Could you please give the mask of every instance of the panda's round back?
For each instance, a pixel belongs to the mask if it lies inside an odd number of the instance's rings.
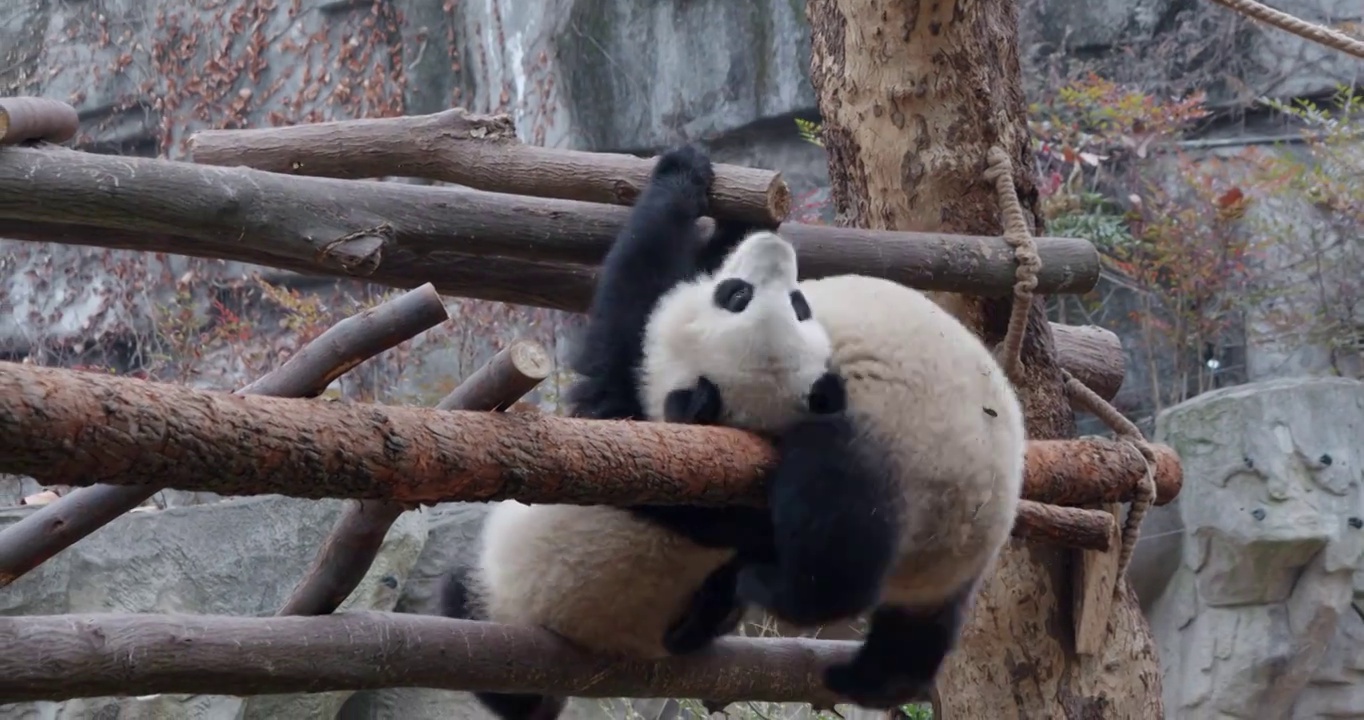
[[[795,248],[777,234],[764,231],[751,234],[733,249],[717,272],[677,286],[660,299],[647,324],[641,375],[641,399],[648,417],[661,420],[666,396],[673,390],[692,387],[702,375],[719,388],[725,410],[723,424],[760,431],[780,429],[806,412],[808,390],[826,371],[831,350],[827,333],[813,318],[798,284]]]

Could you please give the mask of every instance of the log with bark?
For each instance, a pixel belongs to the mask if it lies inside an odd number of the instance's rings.
[[[578,312],[586,310],[595,282],[595,268],[579,265],[549,264],[495,256],[481,257],[439,253],[431,256],[397,259],[391,254],[370,280],[404,288],[410,282],[431,282],[444,294]],[[186,237],[121,230],[94,229],[78,225],[7,220],[0,218],[0,236],[29,241],[98,246],[152,252],[186,253],[211,258],[256,263],[306,274],[318,274],[326,270],[309,258],[286,257],[240,242],[207,242]],[[1106,399],[1112,399],[1123,382],[1126,356],[1116,334],[1096,326],[1065,326],[1052,324],[1060,364]]]
[[[638,502],[760,505],[763,501],[761,479],[775,459],[771,447],[754,435],[728,428],[567,418],[527,413],[505,414],[306,401],[222,393],[106,375],[0,362],[0,472],[28,474],[54,484],[138,484],[153,476],[172,487],[231,495],[274,493],[306,498],[386,499],[405,503],[518,499],[527,502],[629,504]],[[1045,492],[1065,492],[1068,500],[1128,499],[1145,463],[1126,443],[1087,438],[1070,449],[1052,444],[1029,444],[1026,498],[1046,502]],[[1181,478],[1168,472],[1179,463],[1157,463],[1159,497],[1175,497]],[[1063,468],[1081,475],[1064,479],[1042,463],[1059,456],[1069,459]]]
[[[280,173],[349,179],[407,176],[444,181],[491,192],[631,206],[649,180],[656,160],[622,154],[575,151],[521,144],[508,114],[481,115],[457,108],[434,114],[302,124],[288,127],[200,131],[189,138],[194,162],[222,166],[243,166]],[[791,194],[779,172],[717,163],[710,193],[710,212],[716,217],[746,221],[772,228],[785,221],[791,207]]]
[[[544,630],[401,613],[357,612],[315,617],[249,618],[193,615],[103,614],[0,617],[0,698],[12,702],[166,693],[251,695],[408,687],[509,692],[547,692],[583,697],[704,697],[727,701],[808,702],[830,708],[837,700],[819,682],[823,666],[848,659],[858,644],[847,641],[726,637],[697,654],[653,662],[614,662],[576,650]]]
[[[55,100],[38,97],[0,97],[0,145],[13,145],[38,140],[54,143],[62,143],[73,137],[79,129],[79,119],[77,111],[69,104]]]
[[[338,322],[294,354],[280,367],[237,391],[237,393],[296,398],[312,398],[322,393],[336,378],[363,362],[449,319],[440,296],[429,283]],[[167,486],[156,482],[158,476],[144,474],[140,483],[101,485],[84,482],[82,487],[0,531],[0,587],[4,587],[64,549],[136,507]]]
[[[305,575],[276,615],[320,615],[334,612],[356,588],[371,566],[390,527],[409,506],[396,500],[352,500],[329,534]],[[501,350],[436,405],[441,410],[455,409],[493,411],[504,409],[520,399],[550,374],[552,365],[549,355],[537,342],[519,340]]]
[[[1012,161],[1017,197],[1035,220],[1033,234],[1042,234],[1019,57],[1017,0],[900,4],[883,0],[808,0],[806,14],[812,30],[811,76],[823,122],[821,139],[828,153],[832,200],[841,222],[863,228],[927,230],[984,235],[1002,232],[1001,210],[994,185],[984,177],[990,147],[1001,146]],[[938,677],[934,716],[939,720],[1085,717],[1089,719],[1163,717],[1160,669],[1150,631],[1125,580],[1109,617],[1107,637],[1100,652],[1082,660],[1072,653],[1069,582],[1072,552],[1052,546],[1014,544],[1004,549],[968,619],[960,644]],[[1054,336],[1040,301],[1032,304],[1017,380],[1031,439],[1058,439],[1075,435],[1074,414],[1064,391]],[[993,345],[1004,338],[1012,308],[1011,299],[950,296],[936,298]]]
[[[410,287],[418,274],[435,282],[442,259],[447,265],[467,262],[471,256],[492,256],[541,263],[597,265],[631,210],[619,206],[392,183],[289,176],[244,168],[227,168],[153,159],[99,155],[56,148],[11,148],[0,154],[0,219],[92,226],[84,244],[107,246],[96,228],[178,236],[183,242],[164,251],[207,256],[229,249],[237,255],[299,260],[330,273],[365,277],[375,282]],[[788,223],[781,230],[797,247],[804,277],[856,272],[885,277],[914,287],[986,295],[1008,294],[1016,269],[1012,251],[1001,237],[864,231]],[[1084,293],[1093,288],[1100,272],[1097,250],[1084,239],[1038,238],[1043,264],[1038,291]],[[437,285],[439,290],[462,296],[478,296],[477,290]]]

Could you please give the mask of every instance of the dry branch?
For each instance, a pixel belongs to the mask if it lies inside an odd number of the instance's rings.
[[[1046,504],[1025,499],[1020,502],[1013,531],[1013,536],[1069,547],[1091,550],[1105,551],[1109,549],[1116,526],[1116,519],[1112,514],[1102,511]]]
[[[491,256],[552,264],[597,265],[630,211],[620,206],[391,183],[288,176],[243,168],[225,168],[162,160],[98,155],[60,149],[13,148],[0,155],[0,219],[93,226],[91,233],[72,242],[113,247],[94,227],[179,238],[159,251],[210,257],[228,255],[253,262],[266,258],[300,261],[288,267],[323,274],[362,274],[376,282],[405,287],[440,278],[444,271]],[[1002,238],[867,230],[787,223],[782,232],[797,246],[804,276],[815,277],[854,272],[885,277],[917,288],[999,296],[1011,292],[1015,265],[1012,250]],[[1037,238],[1043,265],[1037,290],[1041,293],[1087,292],[1098,281],[1098,251],[1088,241],[1065,238]],[[438,283],[438,289],[465,297],[484,297],[490,284],[525,283],[523,278],[485,278],[472,266],[459,271],[470,283],[459,287]]]
[[[819,679],[823,666],[848,659],[858,643],[830,640],[725,638],[697,654],[655,662],[613,662],[575,650],[543,630],[409,614],[362,612],[313,617],[246,618],[211,616],[124,614],[29,616],[0,619],[0,696],[9,702],[164,693],[252,695],[409,687],[510,692],[545,692],[582,697],[703,697],[720,699],[812,703],[827,707],[840,700],[825,691]]]
[[[304,578],[295,588],[276,615],[320,615],[334,612],[358,585],[372,564],[390,527],[406,509],[406,504],[391,500],[351,501],[326,539]],[[500,351],[443,399],[436,408],[488,411],[500,410],[520,399],[546,377],[553,368],[547,352],[538,344],[530,341],[517,341]]]
[[[334,379],[361,362],[399,344],[449,318],[439,295],[429,283],[337,323],[296,353],[280,367],[241,389],[237,393],[301,398],[319,395]],[[142,503],[163,488],[163,484],[90,485],[82,487],[0,531],[0,588],[8,585],[49,558]],[[144,474],[141,482],[158,477],[154,474]]]
[[[771,448],[755,436],[729,428],[571,419],[531,413],[504,414],[347,404],[323,404],[255,396],[239,396],[98,374],[5,363],[0,364],[0,472],[28,474],[53,484],[137,483],[152,475],[176,488],[236,495],[275,493],[308,498],[339,497],[407,502],[484,501],[514,497],[525,502],[761,504],[761,479],[774,460]],[[1029,452],[1028,489],[1089,486],[1087,497],[1123,496],[1121,478],[1138,475],[1138,458],[1126,444],[1098,439],[1048,442]],[[1049,461],[1057,455],[1082,455],[1089,459],[1065,466],[1075,473],[1106,472],[1065,478],[1035,463]],[[1159,485],[1177,487],[1177,481],[1157,476]],[[1067,453],[1066,442],[1077,442],[1074,453]],[[1027,494],[1030,500],[1048,501],[1052,498]]]
[[[290,127],[200,131],[190,139],[194,162],[223,166],[244,166],[273,172],[348,179],[406,176],[440,180],[490,192],[631,206],[649,180],[655,160],[630,155],[553,149],[521,144],[509,115],[475,115],[460,108],[434,114],[305,124]],[[791,207],[791,194],[779,172],[717,163],[709,200],[712,214],[773,227],[786,219]]]
[[[41,97],[0,97],[0,145],[14,145],[28,141],[41,140],[61,144],[73,137],[79,129],[79,118],[76,110],[67,103]]]

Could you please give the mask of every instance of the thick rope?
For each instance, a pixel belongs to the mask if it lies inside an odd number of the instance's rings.
[[[1007,377],[1018,384],[1021,367],[1021,351],[1041,263],[1039,255],[1021,204],[1018,199],[1012,175],[1012,164],[1006,151],[1001,146],[993,146],[988,150],[985,178],[995,184],[1004,227],[1003,238],[1014,250],[1017,263],[1014,300],[1006,334],[997,351],[1001,355],[999,359]]]
[[[1266,23],[1301,37],[1360,58],[1364,59],[1364,42],[1329,28],[1302,20],[1294,16],[1267,6],[1254,0],[1212,0],[1216,3],[1233,10],[1238,13]]]
[[[1005,338],[995,351],[1006,374],[1014,384],[1020,383],[1021,351],[1041,262],[1013,181],[1011,159],[1002,147],[993,145],[988,152],[985,178],[995,183],[1004,227],[1003,237],[1014,250],[1017,263],[1014,301]],[[1145,473],[1134,493],[1122,534],[1114,593],[1120,588],[1140,533],[1140,524],[1154,501],[1156,490],[1154,476],[1155,456],[1138,428],[1108,403],[1062,368],[1066,392],[1071,402],[1099,417],[1118,437],[1132,446],[1145,462]]]
[[[1156,493],[1154,470],[1156,459],[1152,450],[1140,430],[1109,403],[1062,368],[1066,391],[1072,402],[1097,417],[1113,430],[1118,439],[1125,441],[1137,451],[1145,464],[1145,473],[1134,491],[1129,511],[1123,528],[1114,590],[1115,596],[1121,586],[1140,534],[1140,525],[1154,501]]]

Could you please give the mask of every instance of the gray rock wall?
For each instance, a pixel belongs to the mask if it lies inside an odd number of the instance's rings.
[[[1145,553],[1143,569],[1132,569],[1157,639],[1163,670],[1167,718],[1364,718],[1364,572],[1364,494],[1360,493],[1364,455],[1358,440],[1364,432],[1364,383],[1350,379],[1298,379],[1262,382],[1208,393],[1171,409],[1160,417],[1158,438],[1181,453],[1186,482],[1173,512],[1186,532],[1175,552]],[[1156,554],[1164,568],[1150,568]]]

